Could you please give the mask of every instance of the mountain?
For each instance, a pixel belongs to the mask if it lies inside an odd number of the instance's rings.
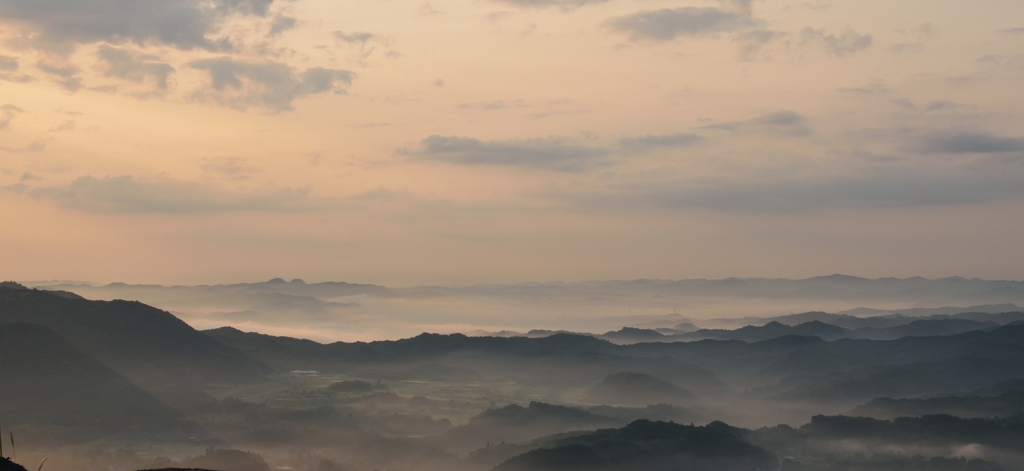
[[[865,439],[888,444],[907,444],[929,440],[933,443],[938,442],[969,444],[973,443],[1014,450],[1019,450],[1024,444],[1024,417],[1018,416],[1002,418],[961,418],[948,415],[928,415],[920,417],[903,417],[892,420],[882,420],[864,417],[826,416],[813,416],[811,422],[799,428],[799,434],[808,439],[848,440],[853,439]]]
[[[703,427],[688,426],[671,423],[640,420],[619,429],[605,429],[570,437],[551,440],[542,447],[511,458],[494,468],[494,471],[533,471],[566,470],[622,471],[641,469],[648,471],[688,470],[705,471],[734,469],[771,470],[779,467],[775,455],[742,439],[736,429],[717,421]]]
[[[0,414],[5,426],[18,428],[19,434],[28,435],[35,443],[65,440],[93,440],[109,434],[122,434],[131,430],[137,439],[142,434],[196,428],[183,422],[180,414],[128,380],[64,340],[46,327],[37,324],[17,323],[1,323],[0,328],[0,362],[3,366],[2,380],[4,387],[0,388]]]
[[[858,329],[851,334],[849,338],[867,338],[879,340],[894,339],[910,336],[948,336],[978,330],[990,329],[1001,326],[994,322],[984,322],[966,319],[945,318],[943,319],[926,319],[916,320],[909,323],[882,329],[878,329],[869,327]]]
[[[466,451],[485,447],[489,444],[510,443],[518,443],[549,435],[565,432],[583,430],[594,430],[604,427],[623,426],[624,422],[613,418],[595,414],[576,408],[554,405],[533,401],[525,407],[513,404],[500,408],[486,410],[471,418],[467,424],[452,428],[446,433],[445,440],[448,445]]]
[[[242,353],[199,332],[171,314],[138,302],[122,301],[94,301],[70,298],[40,290],[0,288],[0,322],[17,322],[39,324],[47,327],[73,345],[169,404],[187,411],[210,404],[211,398],[201,391],[203,387],[209,384],[252,383],[261,381],[273,370]]]
[[[977,330],[950,336],[905,337],[892,340],[841,339],[829,342],[816,337],[788,336],[757,342],[707,340],[691,342],[647,343],[617,346],[617,354],[641,357],[666,357],[705,368],[737,388],[752,388],[749,392],[761,397],[771,397],[791,391],[803,391],[790,399],[832,398],[850,403],[850,407],[878,397],[913,397],[931,394],[960,394],[990,387],[1001,381],[1024,377],[1024,325],[1012,324],[989,330]]]
[[[982,396],[976,395],[935,397],[931,398],[912,398],[896,399],[888,397],[879,398],[858,406],[851,411],[852,415],[884,419],[891,419],[899,417],[918,417],[928,415],[945,414],[968,418],[1000,416],[1006,417],[1015,414],[1024,413],[1024,390],[1016,390],[1002,393],[996,396]]]
[[[826,320],[813,320],[793,325],[774,320],[762,326],[750,325],[733,330],[721,329],[702,329],[694,332],[672,335],[666,335],[647,341],[692,341],[708,339],[725,340],[741,340],[747,342],[756,342],[790,335],[813,336],[830,341],[847,338],[854,339],[889,340],[912,336],[948,336],[976,330],[992,329],[1001,326],[998,322],[947,317],[912,320],[908,318],[892,319],[878,318],[871,322],[851,322],[830,314],[820,313],[810,313]],[[867,323],[884,326],[882,327],[860,327],[852,330],[832,323],[855,325]],[[1014,319],[1016,316],[1001,316],[1005,320]],[[987,317],[996,318],[995,314]]]
[[[847,329],[815,320],[792,326],[773,321],[761,326],[750,325],[733,330],[715,329],[707,329],[677,336],[674,338],[689,340],[711,339],[724,340],[739,340],[747,342],[754,342],[773,339],[791,335],[812,336],[830,340],[850,337],[852,332]]]
[[[617,331],[611,331],[604,334],[599,337],[614,343],[634,343],[652,341],[661,341],[667,336],[653,329],[643,329],[631,327],[625,327]]]
[[[694,397],[690,392],[664,380],[645,374],[630,372],[622,372],[609,375],[601,382],[589,390],[589,401],[606,404],[617,404],[642,405],[667,403],[672,404],[688,403],[693,402]]]
[[[532,384],[559,385],[594,383],[611,373],[630,371],[658,376],[697,393],[723,390],[728,387],[708,370],[674,359],[662,357],[642,357],[619,354],[617,346],[607,341],[584,335],[560,334],[537,338],[517,337],[470,337],[460,334],[424,334],[408,339],[389,341],[320,344],[313,341],[243,332],[233,328],[225,327],[204,332],[210,337],[233,347],[281,371],[304,370],[346,374],[359,377],[400,378],[423,376],[424,371],[435,371],[437,378],[478,375],[478,379],[523,381]]]
[[[864,308],[856,308],[838,313],[864,317],[868,316],[873,317],[891,315],[900,315],[910,317],[921,317],[949,315],[972,314],[993,314],[1016,311],[1020,311],[1020,307],[1012,303],[1004,303],[1002,304],[995,304],[977,305],[965,307],[951,307],[951,306],[935,308],[910,308],[891,310],[887,310]]]

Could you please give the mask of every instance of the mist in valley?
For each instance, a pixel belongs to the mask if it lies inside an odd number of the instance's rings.
[[[9,386],[1,389],[0,432],[12,434],[18,445],[3,453],[30,468],[46,459],[45,470],[196,468],[219,470],[400,470],[839,469],[1024,469],[1024,314],[1013,303],[1017,283],[940,280],[913,283],[946,293],[942,303],[981,298],[974,294],[994,284],[1006,288],[991,303],[960,307],[921,307],[920,295],[898,298],[899,287],[873,281],[875,293],[859,288],[853,295],[838,288],[866,282],[831,276],[824,279],[788,281],[771,294],[760,288],[747,296],[787,303],[803,283],[833,286],[823,304],[856,297],[878,300],[869,308],[779,315],[769,304],[763,317],[699,318],[680,308],[623,316],[585,316],[586,302],[575,314],[527,329],[531,316],[504,325],[499,314],[460,333],[425,333],[366,341],[313,340],[273,329],[276,324],[327,332],[350,332],[352,318],[371,325],[371,315],[345,312],[434,303],[443,291],[445,303],[505,303],[494,310],[567,304],[592,294],[580,287],[550,286],[426,289],[271,282],[246,285],[189,287],[51,284],[35,289],[12,282],[0,287],[0,357]],[[607,290],[604,305],[663,301],[673,289],[681,301],[689,294],[677,284],[638,282],[643,288]],[[382,315],[368,332],[409,329],[400,316]],[[134,294],[145,301],[94,301],[86,298],[129,298]],[[220,311],[251,320],[234,325]],[[886,310],[894,304],[919,306],[903,310]],[[744,293],[729,281],[728,295]]]

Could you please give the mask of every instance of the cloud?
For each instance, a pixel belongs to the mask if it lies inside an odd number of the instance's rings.
[[[80,71],[79,67],[71,66],[60,67],[41,61],[37,63],[37,69],[54,77],[54,81],[59,84],[68,91],[74,92],[82,88],[81,80],[77,75]]]
[[[979,58],[976,62],[983,65],[993,68],[1007,70],[1017,70],[1024,69],[1024,54],[1015,54],[1011,55],[987,55]]]
[[[441,12],[434,7],[430,2],[424,2],[420,4],[419,9],[418,9],[420,17],[428,17],[440,14]]]
[[[502,3],[524,8],[558,8],[564,10],[573,10],[591,4],[597,4],[604,3],[611,0],[496,0]]]
[[[50,128],[49,131],[52,132],[59,132],[73,130],[76,124],[74,119],[69,119],[58,125]]]
[[[259,63],[239,61],[228,57],[221,57],[190,62],[188,67],[209,72],[211,80],[211,91],[198,97],[208,97],[223,104],[239,109],[243,109],[256,105],[262,105],[278,111],[291,110],[293,101],[303,96],[327,92],[346,93],[345,87],[350,85],[354,75],[351,71],[313,67],[297,75],[296,70],[285,64],[274,62],[265,62]]]
[[[20,65],[18,58],[10,56],[0,55],[0,80],[18,83],[27,83],[35,80],[35,78],[24,74],[13,74],[20,69]]]
[[[787,110],[767,114],[745,121],[730,122],[710,125],[704,127],[705,129],[724,130],[732,132],[752,132],[793,137],[805,136],[813,133],[805,117],[792,111]]]
[[[281,15],[276,15],[273,20],[268,35],[273,36],[280,34],[296,27],[298,21],[294,18]]]
[[[849,56],[869,48],[873,43],[873,39],[871,35],[867,34],[861,34],[851,29],[846,29],[838,36],[820,29],[806,28],[802,32],[804,43],[818,43],[822,44],[830,55],[841,57]]]
[[[169,45],[181,49],[201,48],[211,50],[223,50],[231,46],[226,39],[210,39],[210,35],[215,34],[223,20],[233,15],[254,16],[265,16],[272,0],[17,0],[0,0],[0,18],[12,20],[28,25],[40,36],[40,43],[90,43],[101,42]]]
[[[925,46],[920,43],[897,43],[899,44],[894,44],[889,47],[890,51],[896,54],[901,55],[905,54],[914,55],[919,54],[925,51]]]
[[[657,135],[650,135],[624,138],[619,140],[619,146],[622,152],[631,154],[642,153],[658,148],[669,148],[686,147],[695,145],[705,140],[705,138],[699,135],[686,133],[675,133],[677,134]]]
[[[168,76],[176,70],[168,64],[155,61],[156,57],[147,55],[142,55],[104,45],[99,48],[97,53],[100,60],[106,64],[104,74],[109,77],[114,77],[138,83],[142,83],[147,80],[152,80],[159,89],[166,90],[168,86]]]
[[[1024,27],[1018,27],[1016,28],[1012,28],[1001,30],[1001,32],[1009,34],[1024,35]]]
[[[753,0],[719,0],[719,3],[725,8],[731,9],[739,13],[744,14],[750,16],[752,13],[752,8]]]
[[[53,141],[53,138],[38,138],[25,147],[25,150],[31,152],[40,152],[44,150],[49,143]]]
[[[607,149],[577,145],[567,138],[556,137],[541,139],[494,141],[484,141],[468,138],[439,136],[435,135],[424,139],[418,149],[411,151],[403,149],[399,152],[427,159],[469,166],[504,166],[550,170],[564,172],[579,172],[598,165],[611,153]]]
[[[203,170],[209,173],[219,174],[230,180],[242,180],[250,178],[252,175],[260,171],[260,168],[249,164],[247,159],[240,158],[220,157],[214,158],[204,158],[202,166]]]
[[[733,41],[740,45],[739,57],[743,60],[752,60],[762,48],[776,40],[790,35],[789,33],[777,31],[773,31],[761,29],[753,29],[738,34]]]
[[[716,33],[737,31],[755,26],[756,22],[747,15],[713,8],[681,7],[683,8],[642,11],[634,14],[607,20],[606,25],[613,31],[629,34],[632,41],[647,40],[669,41],[681,36],[696,36]]]
[[[99,178],[88,176],[78,178],[65,187],[38,188],[27,191],[29,195],[37,199],[53,200],[65,207],[86,212],[105,213],[202,213],[232,211],[269,211],[284,212],[309,209],[311,205],[308,195],[308,189],[292,189],[270,190],[240,194],[231,194],[192,183],[170,180],[141,180],[129,175]]]
[[[527,105],[521,100],[506,101],[502,100],[496,100],[498,101],[482,102],[462,103],[456,106],[460,109],[468,109],[486,111],[491,111],[511,108],[516,107],[523,107]]]
[[[357,60],[365,60],[381,45],[384,49],[384,55],[389,58],[395,58],[400,55],[391,48],[391,41],[387,37],[367,32],[361,32],[345,33],[341,31],[334,31],[332,36],[339,42],[357,51]]]
[[[12,72],[18,70],[19,64],[17,58],[9,56],[0,55],[0,71],[5,72]]]
[[[333,36],[339,41],[351,44],[365,44],[371,40],[379,39],[378,35],[366,32],[356,32],[348,34],[341,31],[334,31]]]
[[[926,169],[903,166],[856,171],[851,169],[846,175],[822,175],[812,178],[793,178],[707,181],[669,180],[653,181],[641,177],[605,187],[602,192],[554,196],[588,208],[625,210],[652,209],[672,210],[699,209],[739,213],[788,213],[825,210],[898,208],[976,204],[1000,199],[1024,197],[1024,176],[981,170]]]
[[[927,153],[964,154],[981,154],[1015,152],[1024,152],[1024,138],[1009,138],[979,133],[959,133],[947,134],[943,133],[930,136],[921,141],[920,150]]]
[[[10,123],[17,114],[24,112],[21,108],[11,104],[0,105],[0,130],[4,130],[8,127]]]

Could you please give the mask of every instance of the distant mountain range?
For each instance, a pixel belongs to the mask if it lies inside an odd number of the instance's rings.
[[[317,340],[333,340],[371,331],[383,338],[409,337],[425,330],[450,332],[452,325],[474,326],[464,332],[539,329],[598,333],[628,327],[645,329],[676,328],[687,322],[705,328],[734,328],[777,321],[788,326],[818,320],[847,328],[857,328],[820,319],[773,317],[779,314],[821,310],[856,318],[877,317],[892,314],[913,317],[956,314],[962,312],[1009,312],[1024,304],[1024,282],[1011,280],[897,278],[868,279],[842,275],[831,275],[798,280],[753,278],[732,278],[716,280],[663,280],[655,279],[444,286],[387,287],[378,285],[340,282],[307,283],[302,280],[275,279],[263,282],[214,285],[178,286],[36,282],[29,286],[75,293],[90,299],[132,299],[163,308],[202,328],[243,324],[268,333],[291,333],[301,330],[317,335]],[[408,313],[419,312],[413,321]]]

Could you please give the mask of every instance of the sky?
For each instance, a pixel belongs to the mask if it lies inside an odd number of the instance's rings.
[[[840,273],[867,277],[954,276],[1024,280],[1024,57],[1024,3],[1017,0],[795,0],[371,0],[0,0],[0,264],[4,279],[193,284],[300,278],[400,285],[646,278],[803,277]]]

